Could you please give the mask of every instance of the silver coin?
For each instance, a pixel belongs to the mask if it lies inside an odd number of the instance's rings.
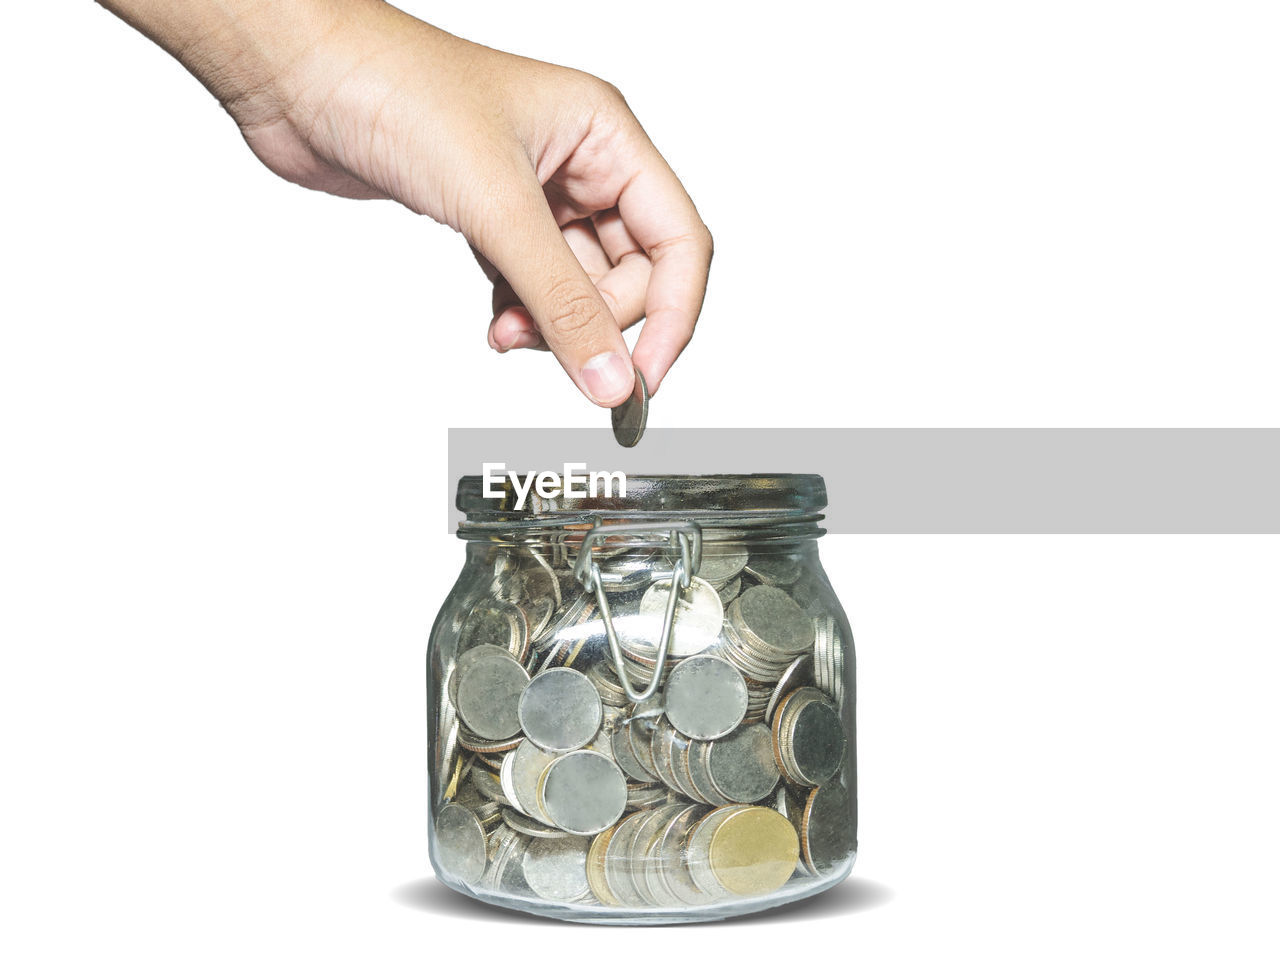
[[[436,818],[435,827],[436,855],[441,869],[464,884],[473,885],[479,882],[485,870],[487,859],[485,832],[479,819],[472,811],[460,804],[450,803],[441,808]]]
[[[558,829],[544,824],[510,807],[502,807],[501,812],[501,819],[509,828],[527,836],[537,838],[563,838],[571,836]]]
[[[550,596],[540,595],[528,599],[521,605],[528,627],[528,634],[531,639],[540,637],[549,626],[556,611],[556,603]]]
[[[736,577],[722,585],[717,587],[717,593],[721,600],[723,605],[728,605],[741,593],[742,581],[741,577]]]
[[[734,664],[749,679],[763,685],[771,685],[776,683],[792,659],[790,656],[775,654],[773,658],[766,658],[747,642],[744,637],[733,624],[734,608],[731,608],[730,620],[725,623],[722,632],[721,640],[707,652],[720,656]]]
[[[818,614],[824,609],[829,607],[828,599],[831,595],[830,587],[822,577],[806,571],[789,590],[794,600],[809,614]]]
[[[718,588],[737,578],[747,565],[749,557],[745,549],[730,546],[714,547],[705,544],[696,575]]]
[[[584,749],[590,750],[613,759],[612,740],[611,741],[612,731],[618,722],[617,718],[621,716],[619,712],[616,717],[611,718],[610,712],[617,712],[616,708],[605,708],[603,716],[603,720],[595,737],[585,745]]]
[[[455,705],[462,722],[479,737],[494,741],[512,737],[520,731],[520,721],[518,711],[519,698],[529,680],[529,675],[515,659],[509,656],[485,656],[465,664],[460,661],[457,668]]]
[[[527,739],[510,754],[510,775],[504,782],[504,788],[509,779],[511,798],[515,807],[525,814],[535,818],[540,816],[538,805],[538,787],[542,774],[557,756],[545,751]]]
[[[637,872],[644,875],[644,883],[637,885],[647,896],[651,905],[674,907],[680,904],[679,900],[672,891],[663,874],[664,863],[663,844],[672,826],[692,806],[685,802],[673,802],[668,805],[668,813],[664,815],[661,821],[649,824],[649,829],[652,840],[648,843],[643,863],[637,866]]]
[[[462,652],[456,659],[447,677],[447,691],[450,702],[456,707],[459,681],[463,669],[480,660],[488,657],[511,656],[504,649],[488,644],[483,644]]]
[[[534,895],[545,900],[566,902],[580,900],[591,894],[585,869],[590,842],[587,838],[564,835],[557,838],[535,838],[524,851],[522,862],[524,880]]]
[[[615,708],[626,707],[630,702],[625,692],[613,671],[602,662],[597,662],[589,667],[586,672],[588,679],[595,685],[603,703],[608,706]]]
[[[673,742],[666,736],[668,731],[675,732],[668,720],[664,717],[658,719],[651,733],[650,740],[651,748],[655,770],[662,784],[673,790],[679,790],[673,768]]]
[[[714,741],[694,741],[688,751],[688,767],[692,784],[696,790],[691,796],[696,800],[717,807],[731,804],[731,800],[720,793],[711,779],[707,764],[706,751]]]
[[[521,567],[524,586],[524,596],[526,601],[545,596],[551,600],[553,609],[557,608],[563,603],[559,578],[548,561],[541,553],[531,550],[524,554]]]
[[[763,724],[747,724],[710,743],[707,750],[707,766],[712,781],[719,792],[735,803],[753,803],[762,799],[777,785],[780,775],[774,756],[772,734]]]
[[[477,737],[468,728],[463,728],[459,733],[458,742],[461,747],[483,756],[505,753],[515,748],[525,738],[521,733],[513,737],[495,741]]]
[[[792,813],[796,806],[791,799],[785,783],[779,786],[773,798],[768,802],[766,806],[770,806],[789,819],[792,819]]]
[[[647,848],[650,836],[649,827],[662,812],[662,806],[657,806],[643,811],[635,830],[629,836],[626,851],[626,864],[630,880],[635,892],[635,898],[631,903],[635,906],[649,906],[650,902],[643,874],[643,853]]]
[[[458,755],[458,738],[460,731],[460,724],[449,693],[450,684],[457,665],[451,665],[447,670],[442,681],[442,690],[440,694],[440,707],[437,722],[437,784],[441,789],[449,783]]]
[[[629,784],[627,791],[628,795],[627,808],[633,810],[643,810],[665,802],[668,794],[667,790],[664,785]]]
[[[632,844],[631,860],[633,869],[633,881],[641,899],[651,906],[659,906],[659,895],[653,891],[649,884],[649,873],[647,869],[655,845],[663,830],[680,812],[684,805],[677,803],[663,805],[654,809],[652,816],[644,822]]]
[[[452,803],[457,803],[470,809],[483,823],[485,819],[480,810],[482,806],[488,806],[493,803],[483,797],[469,778],[471,767],[467,767],[460,773],[459,781],[453,794],[448,801]]]
[[[557,639],[560,632],[576,626],[582,622],[587,610],[594,602],[593,595],[583,592],[573,601],[555,614],[550,624],[539,634],[535,636],[531,646],[538,650],[543,650],[551,646]]]
[[[526,890],[521,869],[521,856],[531,839],[502,824],[491,837],[489,847],[489,863],[480,882],[482,887],[511,892],[520,892]]]
[[[682,660],[672,672],[665,691],[667,716],[673,726],[682,733],[692,738],[705,739],[720,737],[732,730],[741,722],[746,712],[748,696],[745,681],[737,668],[725,660],[707,654]]]
[[[653,662],[639,662],[629,654],[624,662],[627,678],[630,682],[633,689],[642,689],[650,683],[654,677]],[[675,662],[669,661],[664,665],[663,682],[669,677],[670,671]]]
[[[764,709],[769,707],[769,696],[774,691],[767,685],[759,685],[749,679],[746,683],[746,719],[751,720],[762,720],[764,716]]]
[[[600,576],[602,586],[609,595],[619,595],[645,589],[654,582],[655,573],[652,553],[625,555],[602,566]],[[624,602],[614,601],[615,608]]]
[[[702,578],[692,577],[689,589],[680,589],[676,605],[669,656],[673,658],[683,658],[701,653],[718,640],[724,619],[724,607],[716,590]],[[640,601],[638,623],[644,624],[643,637],[637,637],[637,631],[629,631],[626,640],[626,647],[643,654],[656,653],[671,585],[670,581],[661,581],[652,585],[645,593]]]
[[[764,720],[768,723],[772,721],[773,715],[778,704],[786,694],[800,687],[812,685],[813,681],[813,656],[805,654],[793,661],[780,678],[768,701],[764,716]]]
[[[503,755],[502,763],[499,768],[499,780],[503,794],[508,804],[518,812],[525,813],[523,808],[518,799],[515,791],[513,779],[513,767],[515,759],[515,750]]]
[[[825,693],[830,693],[831,685],[827,675],[829,635],[823,628],[824,619],[820,617],[815,619],[813,658],[814,686]]]
[[[706,895],[713,899],[727,898],[731,894],[719,881],[714,872],[709,857],[710,846],[716,830],[733,815],[746,809],[748,805],[732,805],[718,808],[706,815],[689,833],[685,859],[695,885]]]
[[[794,657],[809,650],[813,644],[813,624],[801,608],[781,589],[765,585],[757,585],[743,592],[733,604],[735,625],[744,639],[758,644],[769,650]]]
[[[690,798],[699,798],[699,793],[696,786],[692,781],[689,765],[689,748],[694,742],[679,733],[665,716],[661,721],[660,735],[667,744],[665,751],[669,758],[669,767],[674,779],[670,786],[676,792]]]
[[[518,604],[524,596],[524,582],[516,560],[509,552],[500,558],[496,565],[492,576],[491,591],[493,597],[505,603]]]
[[[624,722],[613,731],[610,739],[613,758],[626,775],[640,782],[647,782],[653,780],[655,774],[641,763],[631,745],[629,722]]]
[[[711,899],[694,883],[685,860],[684,852],[690,831],[708,813],[708,808],[697,804],[689,806],[668,825],[657,846],[656,855],[650,862],[658,868],[659,880],[650,879],[650,890],[659,895],[664,905],[677,906],[682,904],[697,905],[708,903]],[[668,895],[674,900],[668,901],[664,895]]]
[[[576,603],[569,608],[570,612],[577,610],[577,615],[570,620],[559,620],[554,628],[549,640],[544,646],[546,653],[540,662],[539,672],[553,668],[573,666],[579,657],[585,652],[589,652],[597,642],[602,643],[606,635],[603,621],[599,618],[594,597],[585,597],[586,603],[578,607]]]
[[[606,848],[604,859],[604,874],[609,889],[623,905],[638,906],[643,904],[633,880],[633,868],[630,860],[631,846],[638,829],[651,814],[652,810],[643,810],[630,815],[618,824]]]
[[[631,396],[620,405],[611,410],[611,422],[615,439],[621,446],[629,448],[637,445],[643,436],[647,419],[649,396],[646,382],[640,370],[635,368],[635,382]]]
[[[852,811],[848,791],[835,779],[813,789],[805,800],[798,829],[801,845],[801,854],[807,868],[815,874],[829,873],[833,867],[849,857],[853,849]]]
[[[588,744],[596,735],[603,717],[602,703],[595,687],[585,675],[569,668],[553,668],[540,673],[529,682],[520,696],[518,710],[520,726],[529,739],[545,750],[560,752],[576,750]]]
[[[504,792],[499,776],[486,768],[476,767],[470,772],[469,781],[485,799],[509,803],[509,799]]]
[[[803,559],[796,555],[785,553],[753,553],[745,567],[746,572],[750,574],[763,584],[781,587],[787,587],[797,582],[804,570]]]
[[[845,646],[843,638],[837,625],[833,631],[833,640],[832,644],[833,656],[833,683],[832,696],[842,714],[844,709],[844,674],[845,660],[844,656]]]
[[[524,612],[513,604],[499,601],[474,608],[466,617],[458,641],[458,655],[482,645],[490,645],[503,649],[519,660],[523,660],[528,644],[528,627]]]
[[[646,713],[632,715],[624,725],[630,747],[642,770],[647,771],[649,775],[642,780],[653,781],[658,780],[656,760],[653,753],[652,736],[660,714]]]
[[[501,820],[501,812],[508,809],[496,801],[479,801],[473,811],[484,827],[488,830]]]
[[[550,823],[572,834],[589,835],[599,833],[615,823],[624,812],[627,799],[626,779],[615,763],[603,755],[588,751],[576,751],[556,758],[542,774],[538,790],[539,810]]]

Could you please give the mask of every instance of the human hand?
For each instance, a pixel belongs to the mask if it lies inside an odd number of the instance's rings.
[[[377,0],[229,0],[173,5],[161,0],[102,0],[170,50],[220,99],[261,161],[282,177],[306,187],[354,198],[391,198],[464,234],[494,287],[488,344],[500,352],[518,348],[549,348],[584,394],[599,406],[615,407],[632,394],[634,361],[654,393],[691,337],[704,295],[712,250],[711,237],[684,189],[614,88],[589,74],[500,52],[449,35]],[[620,331],[646,318],[631,359]]]

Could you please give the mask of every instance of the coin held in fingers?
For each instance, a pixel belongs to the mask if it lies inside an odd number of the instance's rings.
[[[620,405],[611,410],[612,427],[615,438],[620,445],[628,448],[636,446],[644,434],[647,418],[649,395],[647,385],[642,373],[636,367],[635,372],[635,384],[631,396]]]

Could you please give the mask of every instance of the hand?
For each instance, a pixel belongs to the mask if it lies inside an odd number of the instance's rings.
[[[621,331],[646,317],[633,357],[653,393],[690,339],[702,303],[712,252],[711,236],[677,178],[648,138],[616,89],[585,73],[510,55],[459,39],[375,0],[225,0],[173,5],[161,0],[103,0],[175,53],[221,100],[256,155],[275,173],[303,186],[353,198],[391,198],[463,233],[494,286],[489,345],[500,352],[518,348],[549,348],[584,394],[599,406],[614,407],[630,395],[635,378]]]

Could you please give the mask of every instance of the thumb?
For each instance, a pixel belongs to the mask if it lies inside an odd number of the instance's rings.
[[[634,367],[617,323],[567,243],[531,170],[528,182],[507,194],[507,202],[494,205],[488,213],[489,228],[468,239],[504,277],[529,312],[544,341],[577,386],[595,405],[615,408],[631,395],[635,382]]]

